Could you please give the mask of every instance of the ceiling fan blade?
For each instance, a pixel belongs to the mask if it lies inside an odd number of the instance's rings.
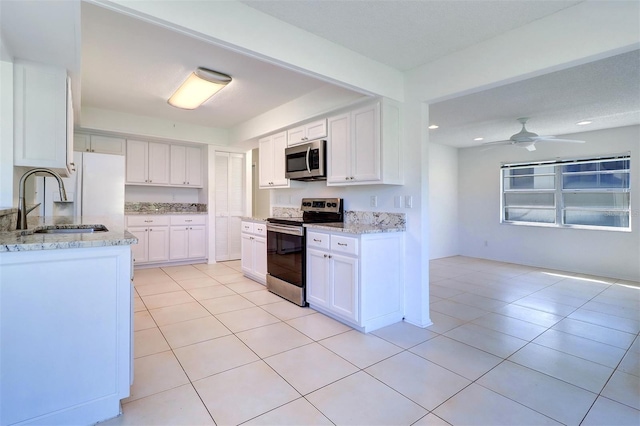
[[[585,143],[585,141],[581,140],[563,139],[557,138],[553,136],[539,136],[531,139],[534,139],[536,143],[537,142],[553,142],[572,143]]]
[[[488,142],[481,144],[482,146],[501,145],[509,145],[513,144],[513,141],[509,140],[505,140],[501,141]]]

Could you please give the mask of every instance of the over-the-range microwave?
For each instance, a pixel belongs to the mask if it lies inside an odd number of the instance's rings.
[[[326,140],[315,140],[285,149],[285,177],[294,180],[326,180]]]

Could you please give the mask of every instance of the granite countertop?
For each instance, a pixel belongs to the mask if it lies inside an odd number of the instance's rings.
[[[152,212],[146,211],[125,211],[125,215],[129,216],[130,215],[205,215],[209,212],[198,212],[176,211],[156,211]]]
[[[397,232],[403,232],[407,229],[404,224],[391,225],[373,224],[342,223],[319,223],[317,224],[304,224],[305,227],[309,229],[315,229],[336,232],[340,232],[352,234],[369,234],[374,233]]]
[[[266,223],[267,221],[267,220],[263,218],[247,217],[241,217],[241,219],[242,221],[258,223]]]
[[[0,252],[9,252],[43,250],[77,248],[101,247],[136,244],[138,240],[125,229],[123,216],[118,215],[114,217],[105,216],[99,217],[37,217],[28,217],[28,229],[4,232],[0,232]],[[91,227],[93,225],[103,225],[109,230],[104,232],[60,234],[50,234],[34,233],[34,231],[41,229],[68,228],[77,226],[85,228]]]

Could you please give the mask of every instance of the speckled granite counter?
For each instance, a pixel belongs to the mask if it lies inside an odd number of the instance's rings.
[[[241,217],[242,222],[243,221],[255,223],[265,223],[267,222],[266,219],[251,217]]]
[[[59,249],[99,247],[136,244],[138,240],[132,234],[125,230],[123,216],[111,217],[36,217],[28,217],[28,230],[0,232],[0,252],[10,252]],[[40,229],[65,228],[74,227],[78,225],[85,228],[99,224],[104,226],[109,230],[104,232],[61,234],[51,234],[33,233]]]
[[[125,202],[125,215],[190,215],[207,214],[207,204],[193,203],[161,203],[139,202]]]
[[[305,224],[304,226],[309,229],[314,229],[335,232],[340,232],[352,234],[365,234],[378,233],[399,232],[403,232],[406,230],[404,225],[391,225],[369,224],[341,223],[322,223],[320,224]]]

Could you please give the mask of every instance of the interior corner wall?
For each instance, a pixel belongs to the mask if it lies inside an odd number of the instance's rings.
[[[429,181],[429,235],[430,259],[435,259],[452,256],[459,255],[458,238],[458,149],[453,147],[431,143],[429,147],[429,161],[428,165]]]
[[[637,184],[640,171],[640,126],[628,126],[618,128],[565,135],[566,138],[585,140],[586,144],[551,144],[537,143],[537,151],[531,152],[518,147],[506,146],[493,149],[467,148],[459,150],[459,210],[460,254],[468,256],[572,272],[640,281],[640,188]],[[569,157],[597,156],[631,151],[631,190],[632,232],[510,225],[500,223],[500,162],[522,162]]]
[[[0,34],[0,207],[9,207],[17,204],[14,203],[13,178],[14,173],[13,168],[14,158],[13,145],[13,63],[9,52],[4,43]]]

